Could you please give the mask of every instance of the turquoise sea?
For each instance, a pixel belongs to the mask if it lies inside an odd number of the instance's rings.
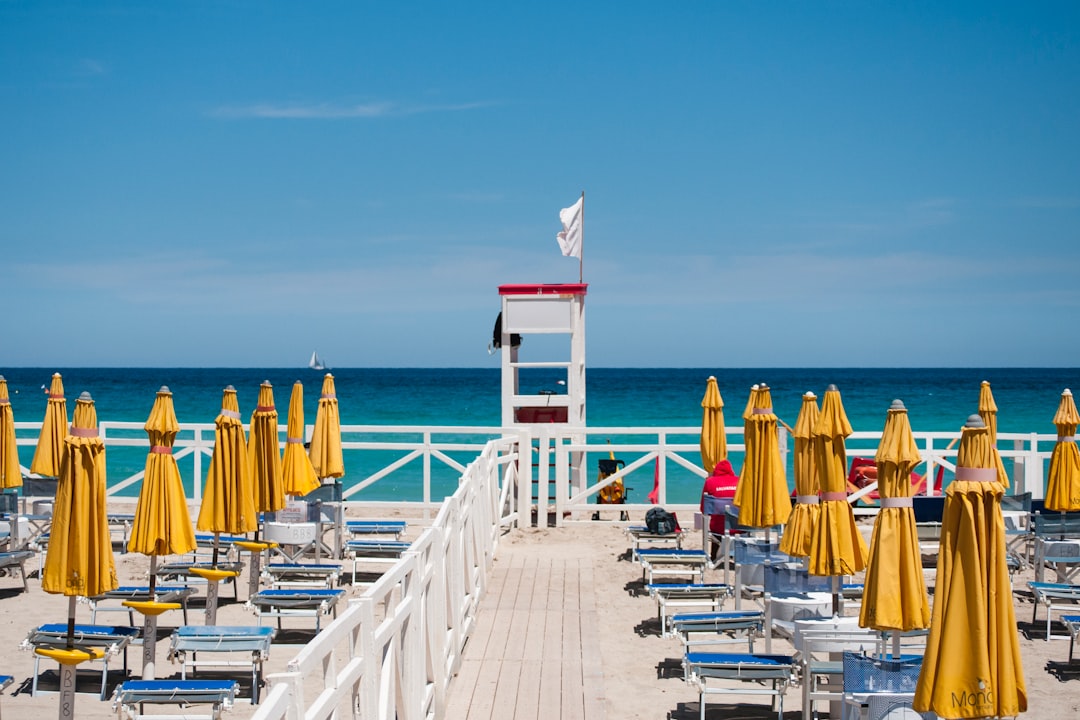
[[[981,380],[989,380],[997,403],[999,432],[1055,433],[1052,422],[1063,388],[1080,388],[1080,368],[892,369],[833,368],[781,369],[590,368],[587,372],[587,418],[589,427],[666,426],[699,426],[701,418],[700,402],[708,375],[716,375],[725,404],[727,424],[738,423],[751,385],[765,382],[771,387],[775,411],[788,425],[794,425],[804,391],[821,396],[830,382],[839,386],[847,413],[856,431],[881,431],[889,404],[895,397],[905,401],[914,431],[951,431],[960,427],[968,415],[976,411]],[[212,423],[219,412],[222,388],[231,384],[237,389],[242,415],[247,418],[253,410],[261,381],[272,382],[281,423],[285,423],[292,382],[304,382],[306,423],[313,424],[323,372],[300,368],[2,368],[0,373],[6,377],[16,422],[40,422],[44,416],[47,388],[53,372],[62,373],[70,412],[80,392],[89,391],[95,399],[99,420],[145,422],[159,387],[167,384],[173,392],[177,416],[181,423]],[[500,424],[500,376],[498,367],[469,369],[333,368],[342,424],[492,426]],[[139,471],[146,452],[119,448],[108,452],[110,480]],[[670,476],[669,501],[690,502],[700,490],[700,480],[674,471]],[[379,483],[360,495],[360,499],[383,500],[412,495],[415,490],[398,483]],[[527,378],[536,387],[521,387],[523,393],[559,390],[554,370],[549,379],[538,373]],[[439,492],[452,489],[455,478],[442,473]],[[33,447],[20,446],[20,460],[29,466]],[[346,454],[346,474],[368,471],[351,465]],[[642,502],[643,490],[632,492],[631,502]]]

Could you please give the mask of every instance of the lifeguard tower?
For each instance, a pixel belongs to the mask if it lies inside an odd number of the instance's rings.
[[[511,284],[499,286],[501,312],[495,332],[495,345],[501,348],[502,427],[530,427],[536,443],[534,451],[545,457],[552,449],[552,431],[586,427],[585,352],[585,317],[584,302],[588,284]],[[582,474],[583,452],[573,452],[570,459],[568,480],[572,489],[580,488],[584,479]],[[538,496],[535,500],[537,509],[548,506],[548,497]],[[546,492],[548,478],[537,478],[541,494]],[[545,524],[546,514],[538,513],[540,526]],[[550,463],[542,462],[539,467],[550,468]],[[584,442],[584,436],[574,438],[575,442]]]
[[[586,420],[585,365],[585,321],[584,304],[587,284],[511,284],[498,286],[501,299],[501,349],[502,425],[507,427],[556,423],[571,427],[584,427]],[[567,335],[568,344],[544,342],[535,352],[551,354],[522,360],[522,343],[528,335]],[[522,393],[523,383],[527,385],[530,378],[549,380],[557,375],[555,387],[565,387],[565,393],[551,387]],[[526,343],[526,354],[533,355],[533,351]]]

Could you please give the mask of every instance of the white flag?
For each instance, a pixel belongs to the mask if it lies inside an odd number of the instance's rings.
[[[557,234],[557,240],[564,256],[570,256],[581,259],[582,255],[583,223],[583,196],[569,207],[562,209],[559,214],[563,230]]]

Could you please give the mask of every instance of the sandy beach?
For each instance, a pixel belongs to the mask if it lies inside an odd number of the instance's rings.
[[[628,540],[620,526],[586,523],[559,529],[519,529],[508,532],[501,540],[493,575],[514,564],[546,557],[572,558],[591,573],[598,617],[604,706],[607,718],[698,718],[697,692],[682,681],[679,641],[660,638],[655,603],[644,591],[640,566],[630,560]],[[0,700],[3,716],[9,720],[52,715],[57,710],[57,694],[29,695],[34,662],[32,653],[19,647],[29,630],[43,623],[64,621],[68,600],[41,592],[36,563],[31,561],[30,591],[22,592],[19,578],[0,578],[0,628],[5,658],[0,673],[14,675],[14,681]],[[1014,598],[1028,694],[1028,716],[1038,718],[1066,718],[1080,716],[1080,661],[1067,666],[1068,640],[1043,640],[1043,613],[1032,626],[1032,607],[1025,583],[1034,577],[1030,568],[1014,576]],[[278,672],[313,634],[313,622],[307,618],[287,619],[271,650],[265,673]],[[115,717],[111,702],[99,700],[95,693],[101,674],[87,670],[80,675],[75,714],[81,718]],[[243,604],[247,597],[247,572],[240,578],[239,601],[233,599],[231,590],[223,590],[218,624],[254,625],[256,615]],[[737,704],[709,703],[707,718],[775,718],[764,701],[736,698]],[[181,623],[181,613],[175,610],[160,617],[157,650],[157,677],[178,677],[179,668],[167,660],[169,634]],[[149,562],[146,556],[116,553],[117,567],[122,584],[144,583]],[[801,718],[799,688],[789,688],[785,700],[785,718]],[[42,661],[41,689],[56,688],[56,665],[50,661]],[[133,646],[128,657],[130,677],[138,677],[142,650]],[[253,712],[250,702],[243,698],[226,717],[247,718]],[[191,624],[204,622],[200,597],[192,601]],[[88,604],[78,603],[78,622],[90,622]],[[98,622],[125,624],[126,616],[117,612]],[[788,641],[778,638],[773,644],[773,652],[790,652]],[[420,533],[422,519],[410,519],[410,536]],[[686,539],[687,547],[700,547],[700,535],[691,533]],[[122,679],[119,671],[110,673],[109,692]],[[721,570],[708,572],[707,581],[720,582]],[[345,586],[348,597],[358,596],[363,588]],[[484,605],[477,625],[491,621]],[[251,690],[238,672],[244,698]],[[458,688],[452,683],[450,693],[452,707]]]

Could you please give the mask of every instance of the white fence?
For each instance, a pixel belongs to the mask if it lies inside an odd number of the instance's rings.
[[[517,463],[516,442],[511,438],[491,442],[466,468],[457,491],[443,503],[431,527],[426,529],[399,561],[288,663],[288,672],[268,676],[271,686],[252,720],[318,720],[349,717],[409,720],[443,717],[448,683],[458,668],[464,644],[471,631],[497,545],[501,524],[510,520],[502,514],[502,486],[514,486]]]
[[[599,510],[604,520],[624,510],[641,515],[652,505],[646,496],[656,482],[659,504],[681,511],[694,511],[704,469],[700,466],[699,427],[610,427],[567,430],[556,425],[540,426],[534,436],[526,429],[505,430],[496,427],[356,426],[341,427],[347,472],[342,491],[346,505],[357,502],[424,509],[425,514],[437,512],[444,498],[453,492],[468,463],[483,452],[489,440],[511,436],[532,450],[530,462],[522,462],[514,484],[503,487],[503,498],[514,521],[528,516],[516,514],[518,501],[538,526],[586,520]],[[1012,474],[1014,492],[1031,491],[1035,499],[1044,497],[1046,468],[1057,436],[1049,434],[999,433],[998,449]],[[141,423],[102,421],[99,428],[108,449],[125,449],[130,456],[126,469],[115,470],[114,452],[107,455],[110,500],[134,502],[149,444]],[[183,424],[173,450],[193,503],[198,505],[214,437],[214,424]],[[926,465],[919,469],[933,478],[939,466],[953,472],[958,432],[915,432]],[[621,478],[635,489],[624,506],[596,506],[599,489]],[[881,432],[857,431],[847,439],[848,457],[873,457]],[[591,471],[596,459],[610,456],[626,457],[626,467],[600,482]],[[729,453],[738,468],[742,462],[742,427],[727,427]],[[41,423],[16,423],[19,447],[34,446]],[[392,486],[394,500],[370,501],[362,492]],[[780,447],[786,462],[790,447],[788,433],[780,427]],[[851,496],[852,503],[875,488],[870,486]],[[285,425],[278,427],[284,438]]]

